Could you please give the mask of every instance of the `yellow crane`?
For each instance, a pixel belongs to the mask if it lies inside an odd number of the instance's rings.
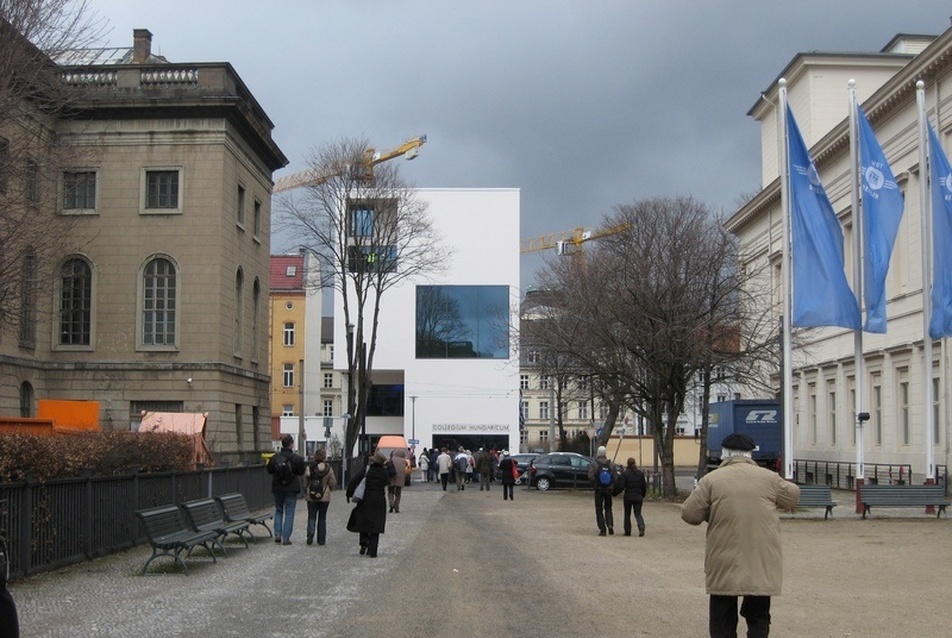
[[[572,230],[559,233],[552,233],[522,240],[520,244],[520,252],[524,253],[555,249],[558,256],[577,254],[580,253],[584,242],[608,236],[626,231],[632,226],[629,222],[593,231],[579,227]]]
[[[368,180],[373,174],[373,166],[400,156],[405,156],[407,160],[413,160],[419,153],[419,149],[427,140],[426,134],[406,140],[401,144],[391,149],[379,152],[372,148],[365,149],[363,156],[364,167]],[[313,168],[279,178],[276,182],[272,192],[275,194],[300,187],[319,184],[338,174],[334,172],[330,172],[317,168]]]

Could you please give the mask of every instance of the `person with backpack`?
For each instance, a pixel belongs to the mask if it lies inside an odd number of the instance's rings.
[[[465,486],[470,468],[470,458],[466,453],[464,449],[460,448],[457,455],[454,460],[454,467],[456,475],[456,479],[457,491],[465,490]]]
[[[613,522],[612,503],[617,471],[615,464],[608,459],[605,446],[598,446],[595,461],[589,468],[588,477],[594,487],[594,492],[596,515],[596,520],[600,536],[610,535],[614,535]]]
[[[314,454],[312,461],[306,469],[304,475],[306,488],[305,495],[308,510],[306,543],[310,546],[313,542],[316,528],[318,545],[323,546],[326,541],[326,517],[332,490],[337,488],[337,479],[332,467],[326,462],[326,452],[322,449],[318,449]]]
[[[298,477],[304,474],[306,468],[304,459],[293,452],[293,438],[290,434],[286,434],[281,437],[282,449],[271,457],[266,466],[267,472],[272,475],[272,491],[275,503],[274,526],[274,542],[286,545],[291,545],[290,537],[292,532],[297,499],[301,489]]]
[[[636,520],[639,536],[645,536],[645,522],[642,515],[643,502],[647,492],[647,481],[643,472],[638,468],[636,459],[629,457],[626,464],[626,468],[619,477],[619,481],[621,490],[615,490],[624,493],[624,536],[631,536],[632,529],[631,516],[633,511]]]

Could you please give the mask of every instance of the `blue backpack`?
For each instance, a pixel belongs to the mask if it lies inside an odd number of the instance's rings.
[[[603,488],[611,488],[615,482],[615,475],[608,463],[601,463],[596,478],[599,486]]]

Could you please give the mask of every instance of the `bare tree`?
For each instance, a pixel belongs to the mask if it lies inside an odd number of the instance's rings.
[[[369,145],[365,140],[343,139],[312,152],[309,164],[316,174],[324,176],[318,182],[285,197],[281,201],[280,224],[295,234],[302,245],[321,262],[322,284],[341,292],[343,317],[347,327],[348,388],[347,407],[351,417],[346,425],[345,450],[352,451],[360,433],[364,431],[379,326],[381,302],[388,290],[442,269],[449,257],[427,212],[428,204],[419,198],[415,189],[402,180],[394,163],[375,166],[372,175],[367,172],[365,152]],[[452,325],[443,326],[452,333]],[[444,323],[448,317],[444,308]]]
[[[737,244],[707,207],[690,198],[667,199],[657,198],[615,207],[615,213],[604,221],[607,228],[622,228],[587,246],[582,257],[550,264],[548,284],[561,290],[564,313],[558,346],[572,352],[579,366],[591,371],[607,396],[620,400],[652,425],[667,496],[675,493],[673,448],[677,420],[683,410],[690,382],[710,367],[743,360],[742,337],[756,306],[746,294],[743,284],[748,274],[738,267]],[[613,429],[606,424],[599,442],[604,444]]]
[[[38,312],[44,307],[37,301],[47,298],[56,274],[52,268],[73,245],[72,221],[56,214],[58,170],[79,153],[57,136],[57,121],[66,117],[77,104],[75,88],[63,80],[53,57],[66,50],[80,49],[97,41],[101,35],[101,25],[83,1],[57,0],[0,0],[0,332],[16,332],[21,345],[33,345]]]

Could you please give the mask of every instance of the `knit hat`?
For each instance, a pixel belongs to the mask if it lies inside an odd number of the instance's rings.
[[[383,454],[378,451],[371,457],[370,462],[374,464],[380,465],[384,465],[387,460]]]
[[[596,452],[596,456],[607,456],[607,451],[605,446],[599,446]]]
[[[742,434],[733,433],[724,438],[722,442],[722,447],[732,450],[744,452],[753,451],[756,445],[752,438],[746,435]]]

